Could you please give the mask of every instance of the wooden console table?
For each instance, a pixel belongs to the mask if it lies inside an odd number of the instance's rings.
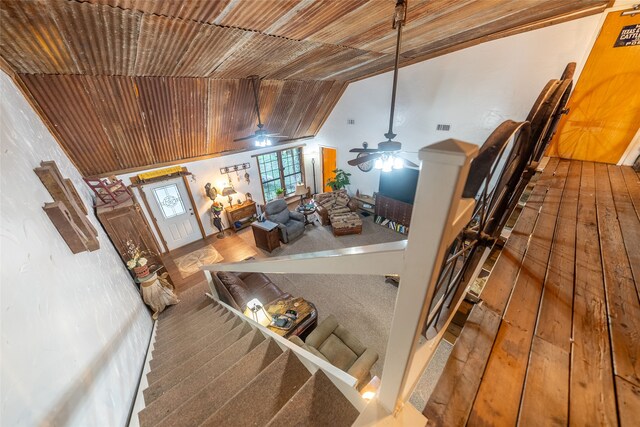
[[[257,214],[256,205],[254,201],[246,201],[239,205],[234,205],[229,207],[225,207],[224,210],[226,211],[228,219],[232,228],[237,231],[248,226],[257,218]],[[236,222],[240,222],[241,226],[236,226]]]

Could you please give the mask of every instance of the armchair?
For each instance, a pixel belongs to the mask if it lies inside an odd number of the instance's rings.
[[[288,243],[292,240],[303,234],[305,227],[305,222],[304,215],[298,212],[289,211],[286,201],[283,199],[276,199],[266,204],[265,208],[265,212],[267,219],[278,224],[280,239],[283,243]]]
[[[370,369],[378,359],[378,354],[371,349],[367,348],[354,336],[337,322],[334,316],[330,315],[309,334],[304,342],[298,336],[293,336],[288,339],[292,342],[349,374],[357,379],[356,387],[360,388],[370,380],[371,376]]]

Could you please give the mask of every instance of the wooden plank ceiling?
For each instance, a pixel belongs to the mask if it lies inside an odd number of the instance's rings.
[[[266,128],[294,139],[316,134],[349,82],[391,70],[396,37],[391,25],[394,0],[200,0],[189,1],[119,0],[1,0],[0,5],[0,56],[77,167],[87,177],[213,156],[226,152],[251,149],[252,142],[232,142],[255,131],[256,123],[249,76],[255,74],[263,78],[260,88],[260,108]],[[403,66],[484,41],[599,12],[607,6],[608,0],[410,0],[402,53]]]

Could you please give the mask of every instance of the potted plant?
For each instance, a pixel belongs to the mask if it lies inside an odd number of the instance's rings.
[[[141,250],[139,245],[135,245],[131,240],[128,240],[125,245],[126,245],[126,252],[129,259],[126,263],[128,269],[133,270],[137,278],[142,278],[150,275],[148,260],[142,255],[147,255],[146,251]]]
[[[275,190],[275,195],[276,193],[277,198],[283,199],[284,197],[285,189],[283,188],[279,188]]]
[[[350,180],[349,178],[352,174],[348,173],[341,169],[336,169],[332,171],[336,174],[333,178],[328,179],[326,185],[330,186],[334,191],[340,190],[350,184]]]

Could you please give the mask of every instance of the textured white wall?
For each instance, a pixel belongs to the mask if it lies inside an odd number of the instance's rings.
[[[61,425],[96,426],[124,426],[134,396],[152,327],[152,321],[127,271],[93,214],[88,217],[99,231],[100,250],[73,255],[42,209],[52,198],[32,170],[43,160],[54,160],[64,176],[71,179],[89,208],[91,203],[90,192],[81,177],[8,76],[0,72],[0,179],[1,351],[0,379],[1,383],[0,425],[6,426]]]
[[[454,138],[481,145],[496,126],[506,119],[523,120],[540,91],[549,79],[559,78],[566,64],[572,61],[578,62],[577,78],[592,44],[602,15],[597,15],[485,43],[400,69],[394,128],[398,141],[402,142],[407,158],[416,162],[415,153],[422,147],[447,138]],[[356,156],[349,149],[359,147],[366,140],[373,148],[383,139],[388,127],[392,72],[350,84],[316,138],[315,143],[338,148],[338,166],[352,173],[350,191],[359,191],[370,194],[378,189],[379,171],[365,173],[345,163]],[[436,124],[451,124],[450,132],[436,131]],[[355,119],[355,125],[347,125],[347,119]]]
[[[250,176],[250,183],[245,182],[244,171],[239,171],[240,181],[238,180],[235,172],[230,173],[233,185],[238,194],[233,197],[234,205],[239,197],[244,202],[246,193],[251,193],[254,201],[259,204],[264,203],[261,187],[257,162],[255,155],[298,146],[308,141],[301,141],[262,149],[182,164],[194,175],[188,178],[189,185],[193,195],[197,210],[207,235],[219,232],[211,224],[209,210],[211,206],[211,200],[206,196],[204,186],[209,182],[221,192],[223,186],[227,181],[227,175],[220,175],[220,168],[245,163],[250,163],[251,167],[247,171]],[[311,151],[305,146],[303,152],[305,166],[306,184],[313,190],[313,180],[311,172],[311,157],[318,154]],[[136,172],[117,176],[126,183],[130,184],[130,178],[142,172]],[[220,197],[219,201],[223,202],[224,206],[228,206],[228,197]],[[222,217],[225,227],[230,227],[224,213]],[[151,218],[143,205],[144,211],[151,225]],[[158,239],[156,228],[152,226],[154,233]],[[149,204],[153,202],[149,198]]]

